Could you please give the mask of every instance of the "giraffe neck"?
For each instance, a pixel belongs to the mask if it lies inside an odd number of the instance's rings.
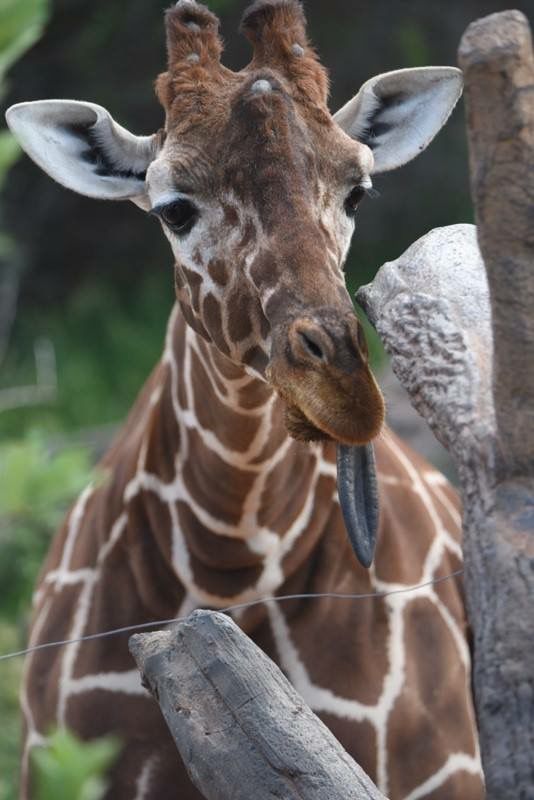
[[[324,529],[330,515],[335,491],[335,470],[332,447],[302,445],[289,437],[284,425],[284,406],[270,387],[235,364],[196,334],[175,310],[170,320],[160,380],[150,399],[151,407],[133,491],[136,496],[140,482],[147,515],[157,521],[150,527],[176,575],[191,595],[204,604],[222,606],[266,596],[278,590],[292,573],[304,563]],[[166,524],[160,524],[164,504]]]

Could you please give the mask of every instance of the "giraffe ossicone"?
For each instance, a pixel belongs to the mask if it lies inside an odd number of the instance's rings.
[[[165,14],[168,62],[155,87],[165,113],[165,128],[149,137],[134,136],[96,104],[64,100],[17,104],[7,112],[8,123],[27,153],[60,184],[93,198],[130,200],[159,219],[174,255],[176,304],[169,322],[163,355],[104,461],[108,480],[83,492],[52,545],[35,598],[32,643],[79,638],[88,633],[179,616],[203,605],[219,608],[281,594],[392,592],[456,572],[461,556],[457,503],[446,481],[383,428],[384,401],[369,367],[365,338],[346,288],[343,270],[360,201],[371,186],[373,174],[404,164],[426,147],[444,123],[461,93],[461,73],[448,67],[396,71],[375,77],[333,117],[328,108],[328,75],[308,43],[303,10],[297,0],[259,0],[246,11],[241,28],[254,47],[250,65],[236,73],[223,66],[216,16],[200,3],[182,0]],[[239,623],[287,673],[297,689],[392,800],[481,800],[483,794],[472,701],[461,587],[450,581],[413,593],[334,604],[328,598],[251,607],[238,615]],[[31,797],[28,756],[53,724],[66,724],[88,739],[113,731],[125,742],[106,796],[115,800],[197,798],[158,712],[136,678],[125,640],[119,637],[33,653],[27,661],[22,702],[27,727],[21,796]],[[366,570],[354,559],[344,528],[336,484],[336,445],[345,449],[348,474],[368,474],[370,481],[341,485],[362,558],[370,563],[376,524],[371,460],[363,457],[375,441],[381,506],[375,562]],[[271,92],[250,91],[268,82]]]

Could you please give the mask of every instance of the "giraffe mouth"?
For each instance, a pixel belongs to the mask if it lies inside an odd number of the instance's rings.
[[[354,552],[363,567],[369,568],[374,560],[377,539],[379,518],[378,487],[373,445],[347,445],[336,441],[337,455],[337,485],[340,505],[347,533]],[[295,406],[287,406],[285,416],[287,430],[294,439],[308,442],[333,441],[332,437],[312,424],[302,411]]]
[[[351,545],[362,566],[369,569],[374,557],[378,525],[378,496],[374,456],[371,442],[379,434],[383,424],[385,409],[381,392],[366,362],[354,346],[344,351],[345,339],[341,337],[326,336],[325,327],[305,316],[290,323],[289,332],[284,329],[274,338],[271,359],[266,371],[266,378],[286,404],[285,421],[288,432],[295,439],[308,442],[333,441],[337,448],[337,481],[340,506]]]

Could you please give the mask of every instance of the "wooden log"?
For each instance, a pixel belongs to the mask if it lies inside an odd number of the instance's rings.
[[[307,800],[386,800],[368,777],[346,752],[322,722],[315,716],[272,661],[224,614],[197,610],[186,620],[169,631],[133,636],[130,640],[130,648],[147,686],[158,702],[192,781],[208,800],[271,800],[275,798]]]

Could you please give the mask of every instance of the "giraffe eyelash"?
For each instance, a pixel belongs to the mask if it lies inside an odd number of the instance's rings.
[[[169,230],[181,237],[186,236],[194,226],[198,219],[199,213],[197,206],[188,199],[184,197],[178,197],[169,202],[161,204],[151,209],[149,213],[163,221]]]

